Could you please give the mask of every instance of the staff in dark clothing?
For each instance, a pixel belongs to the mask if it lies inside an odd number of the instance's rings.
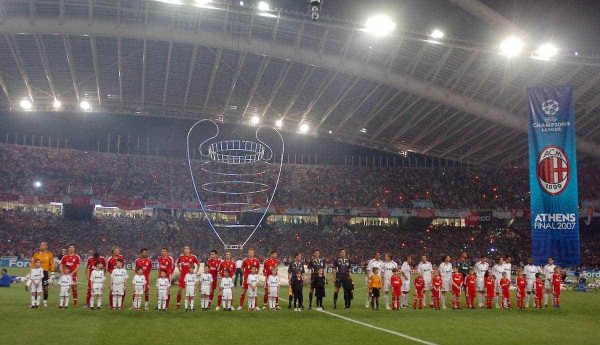
[[[301,271],[297,271],[295,275],[291,279],[291,285],[293,296],[294,311],[299,311],[303,310],[303,294],[302,290],[303,290],[304,281],[303,276]]]
[[[311,285],[314,287],[316,300],[316,310],[323,310],[323,298],[327,296],[325,292],[326,278],[324,272],[324,268],[318,269],[317,275],[311,278]]]
[[[308,267],[311,274],[310,288],[309,295],[309,309],[313,308],[312,307],[313,295],[316,288],[314,284],[315,277],[317,277],[320,269],[325,269],[325,264],[324,260],[320,256],[320,249],[315,249],[313,253],[313,257],[309,263]]]
[[[337,307],[337,301],[339,293],[339,290],[342,286],[344,289],[345,307],[346,309],[350,308],[350,302],[352,296],[353,286],[350,271],[351,268],[349,259],[347,257],[347,253],[345,249],[341,249],[339,252],[339,257],[335,260],[333,270],[334,275],[335,279],[335,289],[333,298],[334,302],[334,309],[338,308]]]
[[[301,275],[305,273],[304,264],[302,261],[302,253],[296,253],[293,261],[289,264],[288,269],[288,282],[290,287],[292,287],[292,277],[296,276],[298,272],[302,274]],[[291,309],[293,298],[294,300],[294,291],[292,290],[288,295],[288,309]]]

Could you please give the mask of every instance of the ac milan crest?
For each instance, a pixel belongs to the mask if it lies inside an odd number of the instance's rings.
[[[563,192],[566,188],[570,179],[570,166],[568,158],[563,149],[557,146],[551,145],[543,148],[538,157],[537,162],[537,167],[536,171],[537,179],[540,185],[545,192],[551,195],[557,195]]]

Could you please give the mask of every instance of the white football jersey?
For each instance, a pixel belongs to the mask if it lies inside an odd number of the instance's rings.
[[[274,288],[274,289],[278,288],[279,284],[279,277],[275,275],[270,275],[267,280],[267,285],[268,283],[269,288]]]
[[[104,271],[102,270],[93,270],[91,273],[90,277],[90,281],[94,284],[101,284],[104,282],[105,278]]]
[[[393,270],[398,268],[398,266],[396,262],[394,261],[390,261],[388,262],[384,262],[383,267],[382,274],[383,278],[387,280],[391,279],[391,278],[393,274]]]
[[[535,280],[536,277],[534,276],[538,273],[541,273],[541,270],[539,266],[531,265],[526,265],[524,268],[524,273],[526,277],[527,280],[531,281]]]
[[[209,273],[201,273],[200,276],[200,283],[201,287],[204,287],[211,286],[213,282],[213,278],[211,274]]]
[[[256,287],[259,281],[259,277],[258,274],[250,274],[249,276],[248,274],[247,281],[248,285],[254,288]]]
[[[184,279],[186,287],[187,286],[192,286],[196,285],[198,281],[198,277],[193,273],[187,273]]]
[[[156,286],[159,291],[166,291],[171,285],[170,281],[169,279],[165,277],[166,278],[158,278],[156,281]]]
[[[443,262],[438,266],[440,273],[441,277],[445,280],[450,280],[452,276],[452,264],[450,263]]]
[[[492,272],[496,279],[497,280],[501,279],[504,272],[504,265],[501,265],[497,264],[492,267]]]
[[[34,268],[30,270],[29,279],[31,281],[37,284],[38,283],[43,279],[43,269],[41,268]]]
[[[375,268],[377,268],[381,271],[384,265],[384,262],[380,260],[372,259],[368,262],[367,268],[367,272],[370,277],[373,273],[373,269]]]
[[[485,274],[489,269],[489,263],[480,261],[478,261],[475,265],[476,276],[479,278],[483,278]]]
[[[69,274],[64,274],[60,276],[59,281],[59,286],[62,287],[70,287],[72,284],[73,286],[73,280],[71,275]]]
[[[144,275],[137,275],[137,274],[133,277],[132,282],[135,288],[136,287],[143,289],[144,288],[146,284],[146,280]]]
[[[404,276],[402,278],[403,281],[408,278],[410,281],[411,273],[411,267],[409,263],[405,261],[402,265],[401,268],[401,272],[402,272]]]
[[[432,273],[433,267],[431,263],[429,262],[420,262],[418,266],[417,265],[417,269],[422,275],[425,281],[431,281],[432,277]]]
[[[225,277],[221,279],[221,282],[220,287],[224,289],[232,289],[234,285],[233,286],[233,281],[231,277]]]
[[[128,274],[126,270],[122,268],[116,268],[111,272],[111,277],[113,284],[118,285],[125,283],[126,279],[128,279]]]
[[[553,265],[548,264],[546,265],[545,265],[543,269],[543,273],[545,277],[546,280],[551,280],[554,273],[554,268],[555,270],[556,265],[552,264]]]
[[[504,266],[504,270],[507,274],[509,279],[510,277],[511,279],[512,269],[512,264],[510,263],[505,262],[503,265]]]

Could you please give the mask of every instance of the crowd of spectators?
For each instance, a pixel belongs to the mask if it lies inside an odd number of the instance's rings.
[[[433,168],[337,166],[284,164],[274,205],[288,207],[354,207],[413,208],[415,201],[427,201],[437,208],[518,209],[529,208],[529,181],[527,169],[513,167],[481,169],[477,168]],[[0,193],[64,195],[71,191],[84,190],[101,199],[113,200],[120,197],[138,198],[165,201],[195,201],[195,195],[190,181],[188,164],[186,159],[102,153],[63,149],[9,145],[0,145]],[[600,175],[596,173],[596,167],[579,169],[580,200],[600,200]],[[273,179],[276,171],[273,169],[259,179]],[[195,162],[194,170],[201,174],[200,162]],[[33,181],[41,181],[41,186],[36,188]]]
[[[425,222],[388,226],[291,224],[278,222],[261,226],[245,247],[255,247],[259,257],[265,258],[271,249],[277,249],[283,261],[292,257],[298,251],[308,258],[315,248],[319,248],[328,260],[334,258],[342,247],[347,249],[353,262],[359,264],[371,258],[376,251],[391,252],[396,257],[428,255],[432,263],[440,262],[445,254],[455,257],[463,251],[469,252],[472,260],[484,254],[494,258],[501,256],[511,256],[515,265],[526,261],[530,251],[530,234],[528,221],[515,221],[510,227],[500,221],[474,227],[434,226]],[[48,212],[20,209],[0,210],[0,256],[13,256],[29,258],[40,241],[48,241],[52,251],[57,254],[70,243],[75,243],[79,253],[85,256],[95,252],[108,255],[112,246],[120,245],[126,258],[134,259],[141,248],[148,248],[151,254],[157,256],[163,246],[170,248],[174,256],[179,255],[182,247],[188,244],[201,259],[206,259],[210,250],[223,248],[204,220],[168,217],[122,217],[104,216],[85,221],[74,221]],[[582,264],[589,268],[600,268],[600,232],[597,225],[588,226],[582,225],[581,242]],[[236,234],[228,233],[227,238],[235,238]],[[233,255],[239,257],[243,254],[236,250]]]

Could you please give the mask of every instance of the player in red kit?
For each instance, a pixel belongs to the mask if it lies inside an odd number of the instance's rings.
[[[177,309],[180,309],[180,305],[182,293],[186,286],[185,283],[185,277],[188,272],[190,272],[190,266],[196,267],[200,267],[200,262],[196,256],[192,254],[189,246],[185,246],[183,249],[183,254],[179,256],[177,260],[176,265],[179,269],[179,280],[178,285],[179,287],[177,297]]]
[[[88,280],[87,288],[86,301],[86,305],[85,307],[89,306],[89,304],[91,296],[91,291],[92,289],[90,277],[92,272],[99,263],[101,263],[105,268],[106,266],[106,261],[104,257],[102,257],[99,253],[95,253],[87,260],[85,269],[86,269],[87,276]]]
[[[452,309],[460,309],[460,297],[462,289],[464,279],[462,275],[459,270],[461,268],[456,264],[453,268],[453,272],[451,276],[452,304]]]
[[[148,252],[146,248],[141,248],[139,257],[135,260],[134,265],[136,273],[139,268],[141,268],[146,279],[146,285],[144,289],[144,296],[145,304],[144,306],[146,310],[148,310],[149,296],[149,290],[150,274],[152,270],[152,261],[148,256]]]
[[[558,266],[554,268],[554,273],[552,277],[552,281],[553,301],[553,307],[558,309],[559,307],[560,309],[560,288],[561,290],[562,279],[560,273],[560,269]]]
[[[260,261],[255,256],[255,251],[253,248],[249,248],[247,252],[247,258],[244,259],[242,263],[243,276],[243,280],[242,291],[240,298],[240,305],[238,306],[238,310],[242,309],[245,301],[246,293],[248,286],[247,279],[251,272],[252,268],[260,269]]]
[[[224,260],[220,263],[219,269],[218,269],[220,277],[223,278],[225,275],[225,271],[228,270],[231,274],[231,272],[235,272],[236,267],[235,262],[232,258],[231,252],[230,251],[226,251]],[[216,309],[217,310],[219,310],[221,305],[222,305],[222,294],[218,294],[218,303]]]
[[[424,292],[425,286],[425,282],[423,277],[421,273],[418,273],[413,283],[414,284],[415,292],[414,298],[413,309],[417,309],[417,307],[422,310],[423,306]]]
[[[170,281],[173,272],[175,268],[175,262],[172,256],[170,256],[167,248],[163,247],[161,250],[161,254],[157,260],[159,265],[158,270],[159,272],[164,271],[166,274],[166,278]],[[169,306],[170,298],[170,294],[167,294],[166,308],[170,307]]]
[[[511,281],[508,277],[508,276],[507,272],[503,272],[502,277],[499,283],[501,291],[502,303],[502,308],[505,309],[511,308],[510,295],[510,291]]]
[[[524,300],[526,296],[526,292],[527,282],[526,278],[523,273],[523,269],[518,269],[517,272],[516,284],[517,290],[516,297],[517,295],[517,305],[519,309],[524,309],[525,305]]]
[[[77,306],[78,295],[77,286],[77,270],[81,264],[81,260],[79,256],[75,252],[75,244],[69,244],[67,254],[63,256],[60,262],[59,269],[60,273],[64,274],[65,267],[68,267],[70,273],[72,277],[72,287],[73,305]]]
[[[120,247],[116,246],[114,246],[111,250],[111,255],[108,260],[107,262],[106,269],[107,270],[109,274],[108,273],[109,277],[110,275],[116,267],[118,261],[121,260],[123,263],[123,267],[125,267],[125,262],[124,258],[120,253]],[[112,289],[109,293],[109,306],[112,310],[113,306],[113,298]],[[124,297],[125,291],[123,291],[123,295],[122,297],[124,301]]]
[[[535,307],[541,309],[543,306],[544,285],[544,281],[541,278],[541,273],[536,273],[535,276],[536,278],[534,284],[535,299],[534,300]]]
[[[279,265],[278,254],[276,250],[272,250],[268,259],[265,260],[263,264],[263,274],[265,278],[265,281],[272,271],[272,268],[278,268]],[[267,310],[268,294],[269,296],[268,289],[268,284],[265,284],[265,290],[263,298],[263,308]]]
[[[490,271],[486,271],[484,277],[484,286],[486,294],[486,305],[488,309],[492,309],[493,305],[493,301],[495,297],[495,282],[493,274],[490,273]]]
[[[443,281],[440,275],[438,270],[434,270],[433,274],[431,295],[434,309],[439,310],[440,310],[441,289],[442,287]]]
[[[393,310],[400,310],[402,291],[401,292],[402,285],[402,279],[400,270],[397,268],[392,269],[393,274],[390,281],[392,289],[392,306]]]
[[[465,279],[465,284],[466,300],[467,308],[474,309],[474,303],[477,292],[477,276],[476,276],[473,268],[469,268],[469,273]]]
[[[217,287],[218,281],[218,271],[222,261],[218,258],[218,254],[217,250],[211,250],[210,254],[210,258],[207,260],[206,264],[209,268],[209,272],[212,277],[212,283],[209,298],[209,304],[208,308],[210,308],[212,304],[212,301],[214,297],[214,292]]]

